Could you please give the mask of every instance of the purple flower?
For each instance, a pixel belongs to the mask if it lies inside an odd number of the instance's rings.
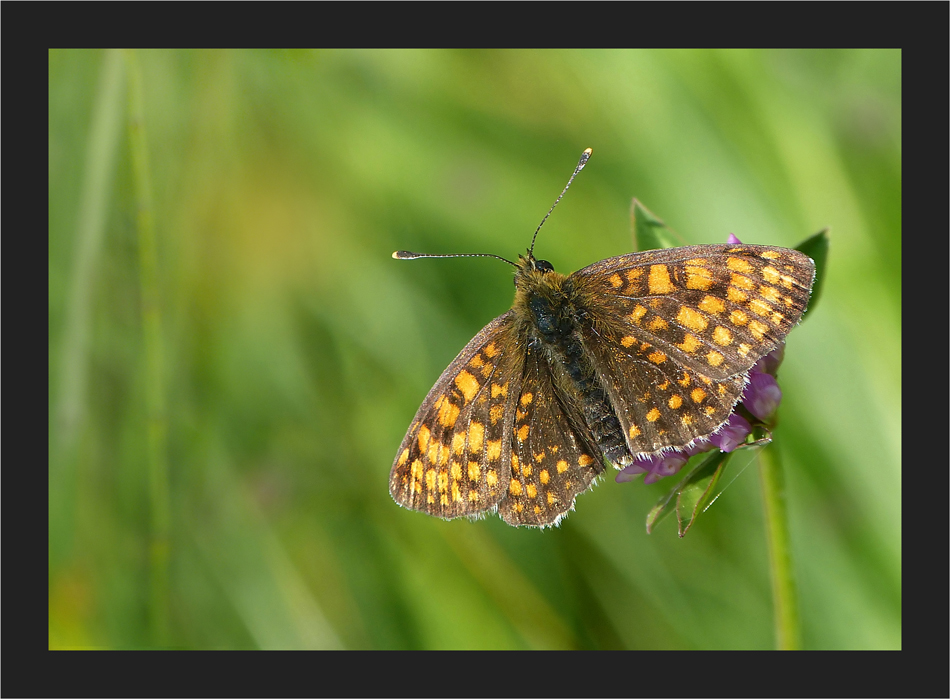
[[[784,341],[780,346],[760,359],[754,368],[754,370],[774,376],[777,376],[777,371],[784,358],[785,345]]]
[[[689,457],[685,452],[676,450],[655,455],[636,461],[622,470],[616,477],[616,482],[623,482],[633,480],[635,476],[643,473],[647,474],[644,479],[644,484],[650,484],[663,477],[675,474],[685,464]]]
[[[719,448],[723,452],[730,452],[743,443],[752,430],[750,423],[740,414],[733,412],[723,427],[717,432],[711,435],[707,438],[713,447]]]
[[[750,381],[743,394],[742,403],[753,416],[764,422],[768,422],[777,408],[782,397],[782,393],[774,376],[766,373],[762,373],[753,369],[750,373]]]

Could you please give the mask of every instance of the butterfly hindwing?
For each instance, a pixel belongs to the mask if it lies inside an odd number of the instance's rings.
[[[558,389],[551,366],[538,348],[528,347],[526,355],[514,423],[511,429],[511,448],[510,453],[511,475],[506,496],[499,504],[499,514],[510,525],[546,526],[555,525],[573,506],[576,496],[585,491],[604,469],[603,462],[583,419],[566,395]]]
[[[758,359],[778,347],[806,309],[814,271],[813,261],[798,251],[764,246],[723,244],[694,246],[637,253],[603,260],[573,274],[570,278],[588,301],[588,313],[593,321],[581,326],[584,345],[593,359],[625,433],[632,454],[653,452],[668,446],[682,447],[696,438],[708,435],[725,422],[742,393],[748,372]]]
[[[417,413],[399,449],[390,474],[390,493],[399,505],[446,519],[462,516],[471,516],[493,510],[508,491],[511,459],[511,432],[519,390],[524,349],[515,337],[510,311],[491,322],[471,340],[436,382]]]
[[[591,350],[631,454],[651,454],[668,447],[684,447],[695,439],[709,435],[727,420],[743,391],[746,381],[746,373],[719,380],[715,380],[667,361],[655,363],[656,349],[641,346],[599,346]]]

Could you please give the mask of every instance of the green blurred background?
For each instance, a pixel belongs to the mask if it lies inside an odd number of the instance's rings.
[[[645,514],[674,482],[616,484],[610,474],[555,530],[512,529],[496,518],[445,522],[397,507],[388,495],[387,476],[398,445],[424,395],[463,345],[512,301],[511,268],[489,258],[394,262],[391,251],[520,253],[588,145],[593,157],[540,235],[536,252],[564,273],[631,250],[629,203],[635,195],[690,244],[722,242],[731,231],[745,242],[791,246],[830,225],[831,255],[821,304],[790,337],[781,376],[785,397],[775,444],[784,462],[806,648],[901,648],[901,56],[899,51],[235,51],[52,51],[49,59],[49,647],[330,648],[772,648],[775,642],[759,473],[737,457],[727,478],[739,475],[682,541],[671,519],[647,536]]]

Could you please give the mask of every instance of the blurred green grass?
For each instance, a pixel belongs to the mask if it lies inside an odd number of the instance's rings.
[[[398,508],[388,496],[387,476],[396,448],[426,391],[468,339],[512,302],[511,270],[490,259],[393,262],[392,250],[519,254],[585,148],[594,156],[540,235],[536,252],[565,273],[631,249],[629,206],[634,195],[690,243],[721,242],[732,232],[746,242],[792,246],[824,226],[831,226],[831,257],[821,306],[790,338],[781,377],[785,394],[777,443],[784,460],[806,648],[901,648],[901,56],[899,51],[343,51],[291,52],[147,51],[139,53],[158,277],[165,440],[151,444],[140,267],[136,177],[129,140],[128,63],[122,53],[56,50],[49,53],[49,647],[344,648],[771,648],[774,644],[761,500],[754,466],[742,473],[683,541],[670,522],[648,537],[645,514],[670,485],[600,483],[556,531],[511,529],[497,519],[444,522]],[[165,464],[166,503],[156,493],[154,458]],[[167,540],[156,541],[156,508],[171,522]]]

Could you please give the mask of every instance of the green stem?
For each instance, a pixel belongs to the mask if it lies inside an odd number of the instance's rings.
[[[76,220],[75,247],[72,258],[71,280],[66,303],[56,429],[51,431],[59,440],[50,440],[56,453],[50,464],[60,464],[59,456],[71,455],[86,412],[86,388],[91,320],[94,302],[96,269],[101,252],[110,200],[114,183],[115,157],[121,132],[122,107],[124,80],[122,60],[118,53],[106,52],[103,60],[83,167],[82,186]]]
[[[161,647],[167,645],[169,598],[170,515],[167,457],[166,452],[167,422],[165,404],[163,371],[162,321],[158,277],[157,243],[154,229],[147,141],[145,128],[142,77],[135,51],[125,51],[129,84],[129,121],[130,147],[136,204],[145,364],[145,398],[147,433],[147,460],[150,508],[150,540],[149,551],[150,577],[149,616],[154,642]]]
[[[781,650],[801,650],[801,636],[796,584],[794,579],[785,492],[784,474],[776,443],[761,451],[759,456],[774,604],[774,616],[777,648]]]

